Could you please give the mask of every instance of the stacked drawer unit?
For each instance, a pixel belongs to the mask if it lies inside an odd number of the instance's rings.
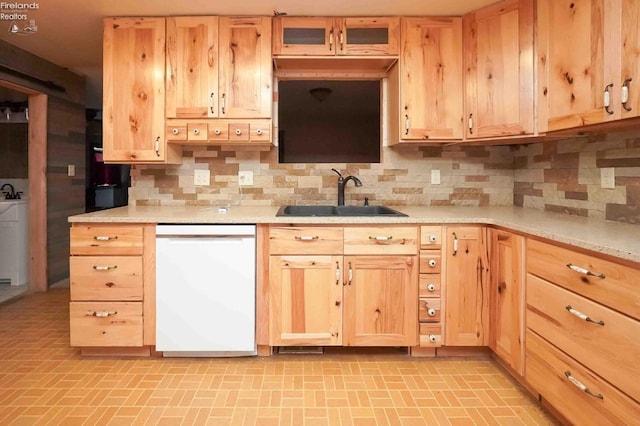
[[[167,133],[167,139],[170,143],[183,144],[196,144],[219,145],[230,144],[271,145],[271,120],[266,119],[260,120],[227,120],[221,119],[208,121],[198,121],[188,120],[172,119],[168,121],[166,129]]]
[[[531,239],[527,243],[526,338],[526,381],[530,384],[572,424],[636,424],[640,416],[640,339],[640,270],[587,254]]]
[[[421,226],[420,233],[419,291],[419,306],[418,310],[419,328],[419,346],[424,347],[442,347],[443,325],[443,319],[441,307],[442,281],[441,277],[442,265],[442,228],[438,226]]]
[[[71,228],[70,237],[70,336],[71,346],[84,347],[143,347],[143,240],[144,227],[140,225],[113,226],[101,224],[99,225],[76,225]]]

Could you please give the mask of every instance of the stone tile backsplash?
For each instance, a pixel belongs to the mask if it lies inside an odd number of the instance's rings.
[[[367,196],[371,204],[383,204],[391,206],[418,205],[502,206],[512,205],[631,223],[640,223],[640,135],[636,130],[524,145],[506,146],[465,146],[461,145],[383,148],[381,163],[314,163],[278,164],[277,148],[261,151],[245,148],[184,146],[184,163],[179,166],[136,166],[131,169],[132,185],[128,199],[131,205],[248,205],[335,204],[337,199],[337,177],[330,168],[339,169],[344,175],[353,174],[362,180],[363,186],[358,188],[348,182],[345,199],[346,204],[361,205]],[[604,167],[615,167],[615,189],[603,189],[600,185],[600,169]],[[193,186],[194,169],[207,169],[212,172],[209,186]],[[239,187],[237,174],[241,170],[253,171],[255,185]],[[441,185],[431,184],[431,170],[440,170]]]

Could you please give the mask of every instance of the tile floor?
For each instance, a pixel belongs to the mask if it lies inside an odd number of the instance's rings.
[[[547,425],[555,423],[524,390],[517,385],[491,360],[413,359],[402,354],[380,355],[280,355],[268,358],[216,359],[83,359],[68,343],[68,288],[53,287],[49,292],[30,294],[0,306],[0,425],[130,425],[134,424],[167,425],[497,425]]]

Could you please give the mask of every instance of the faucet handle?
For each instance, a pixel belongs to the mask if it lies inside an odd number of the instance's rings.
[[[369,206],[369,199],[370,198],[366,197],[364,199],[364,206]]]
[[[15,194],[16,198],[14,199],[21,199],[21,194],[23,194],[23,191],[17,191]]]

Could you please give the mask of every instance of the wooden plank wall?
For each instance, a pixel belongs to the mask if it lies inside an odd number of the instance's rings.
[[[47,283],[30,283],[33,290],[45,290],[46,286],[68,277],[69,231],[68,216],[84,212],[85,206],[85,78],[14,46],[0,39],[0,80],[28,89],[31,93],[37,92],[47,94],[47,165],[45,174],[47,193],[46,212],[36,212],[35,215],[46,214],[47,238],[30,239],[46,246]],[[76,165],[76,177],[67,177],[67,164]],[[43,260],[34,264],[45,264]]]

